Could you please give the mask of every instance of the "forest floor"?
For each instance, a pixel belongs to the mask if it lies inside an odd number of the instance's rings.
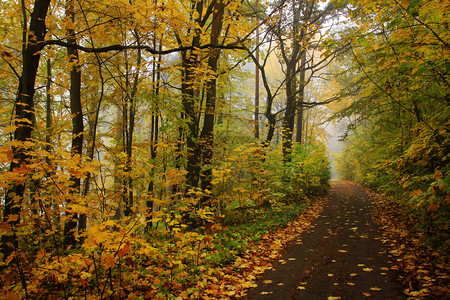
[[[376,195],[370,195],[355,183],[341,181],[333,183],[329,202],[323,204],[316,214],[307,213],[303,220],[288,227],[279,236],[290,236],[281,247],[279,237],[268,238],[266,242],[259,246],[267,250],[256,250],[249,254],[247,263],[240,261],[240,267],[249,271],[241,273],[239,282],[244,282],[244,289],[236,292],[236,286],[227,294],[238,298],[255,299],[404,299],[445,299],[448,294],[448,262],[438,253],[428,248],[417,238],[410,234],[405,224],[401,223],[401,218],[381,199],[376,199]],[[274,249],[275,242],[278,255],[266,249]],[[255,269],[259,269],[261,274],[255,274]],[[297,230],[301,223],[303,229]],[[225,295],[219,292],[219,297]],[[268,256],[272,261],[267,262]]]

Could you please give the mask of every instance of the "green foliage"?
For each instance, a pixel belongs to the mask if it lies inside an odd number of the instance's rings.
[[[352,121],[350,128],[358,127],[347,140],[345,149],[338,159],[338,168],[342,178],[359,181],[364,184],[378,189],[392,196],[392,200],[398,203],[408,211],[416,222],[416,227],[433,246],[446,250],[450,247],[450,233],[449,176],[450,160],[449,156],[450,126],[448,61],[449,41],[447,24],[450,16],[446,13],[449,4],[436,1],[415,1],[409,2],[365,1],[363,5],[356,3],[352,11],[353,27],[349,28],[344,36],[355,43],[351,50],[354,66],[347,70],[353,80],[348,82],[345,87],[346,96],[353,100],[352,104],[340,113],[340,117],[350,117]]]
[[[326,155],[326,150],[324,145],[308,144],[298,144],[294,146],[290,162],[282,167],[282,172],[276,172],[276,166],[272,165],[272,169],[277,176],[273,184],[276,194],[282,197],[284,201],[292,202],[296,202],[303,199],[324,193],[329,189],[329,182],[331,174],[329,161]]]
[[[230,209],[252,207],[269,206],[280,201],[292,203],[304,201],[306,198],[321,194],[329,190],[328,182],[330,178],[329,160],[326,155],[326,150],[323,145],[317,144],[294,145],[291,162],[287,164],[283,162],[282,152],[280,148],[270,149],[252,144],[247,144],[234,149],[224,163],[214,169],[215,178],[213,182],[215,186],[213,193],[219,207]]]

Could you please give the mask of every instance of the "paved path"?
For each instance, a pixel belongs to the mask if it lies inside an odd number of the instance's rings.
[[[248,291],[248,299],[312,299],[316,300],[325,299],[407,299],[403,296],[401,285],[395,281],[396,276],[389,268],[387,250],[378,238],[381,234],[371,218],[371,204],[363,190],[351,183],[340,181],[332,183],[332,200],[317,219],[309,232],[303,234],[296,243],[287,247],[282,257],[274,266],[273,270],[266,271],[257,283],[259,286]]]

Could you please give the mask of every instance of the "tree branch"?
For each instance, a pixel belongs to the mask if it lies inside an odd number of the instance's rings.
[[[202,45],[198,47],[188,46],[182,46],[175,48],[164,50],[157,50],[150,46],[146,45],[121,45],[119,44],[102,47],[87,47],[80,45],[75,45],[65,42],[61,40],[49,40],[42,42],[43,46],[55,45],[69,48],[73,48],[84,52],[93,53],[101,53],[113,51],[120,51],[132,49],[133,50],[144,50],[152,54],[163,55],[189,50],[198,49],[204,49],[213,48],[220,49],[241,50],[245,50],[245,47],[238,45],[243,41],[238,41],[225,45],[218,45],[208,44]]]

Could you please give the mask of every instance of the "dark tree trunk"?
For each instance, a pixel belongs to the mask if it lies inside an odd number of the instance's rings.
[[[185,117],[187,124],[186,138],[187,156],[187,163],[186,167],[187,173],[186,183],[188,188],[197,188],[198,186],[201,166],[201,154],[198,141],[199,135],[199,128],[197,112],[195,108],[198,98],[197,92],[198,88],[196,85],[195,70],[198,64],[198,55],[196,51],[190,51],[190,53],[183,53],[183,81],[181,89],[182,95],[182,103]],[[201,33],[199,29],[193,29],[196,31],[191,44],[194,47],[199,47],[200,43]],[[201,20],[203,8],[203,4],[200,0],[196,5],[196,10],[198,14],[196,21],[197,24],[201,24]]]
[[[134,70],[135,74],[132,85],[128,80],[128,69],[126,77],[127,82],[126,86],[130,86],[131,94],[126,96],[126,100],[127,111],[129,115],[125,117],[128,121],[128,124],[123,125],[127,128],[125,138],[126,138],[125,143],[127,156],[126,167],[126,177],[125,184],[126,196],[125,215],[128,216],[132,214],[132,208],[134,204],[134,199],[133,182],[131,174],[132,168],[132,160],[133,140],[135,124],[136,106],[136,97],[139,83],[140,69],[142,58],[141,53],[141,49],[137,49],[137,55],[136,70]],[[138,33],[135,29],[134,33],[138,46],[140,46],[140,38]]]
[[[15,101],[15,124],[17,127],[14,133],[14,140],[20,142],[24,142],[30,139],[32,134],[35,114],[34,102],[33,99],[35,91],[35,81],[40,59],[40,52],[43,48],[42,42],[45,36],[45,21],[50,3],[50,0],[36,0],[34,6],[30,21],[30,28],[24,28],[23,53],[23,67],[21,76]],[[8,223],[14,231],[6,235],[3,235],[1,239],[1,250],[5,258],[11,254],[18,245],[17,238],[14,233],[15,226],[20,222],[19,215],[22,208],[22,203],[26,184],[22,183],[11,182],[5,194],[5,204],[3,212],[3,222],[7,222],[13,216],[17,216],[17,219]],[[13,171],[18,168],[27,163],[29,157],[24,148],[20,146],[12,148],[14,160],[11,162],[9,171]],[[26,19],[23,21],[26,27]]]
[[[81,71],[79,63],[78,51],[74,48],[69,47],[67,50],[71,66],[70,77],[70,104],[72,119],[72,140],[71,153],[74,158],[81,161],[81,157],[83,148],[83,133],[84,129],[81,96]],[[78,222],[78,215],[75,213],[67,212],[66,215],[67,219],[64,228],[64,239],[63,244],[64,248],[71,246],[73,248],[76,244],[76,240],[74,234],[77,228]],[[80,194],[81,177],[77,176],[71,176],[71,185],[73,196],[76,196]],[[66,14],[73,25],[75,20],[75,9],[73,0],[67,0]],[[68,36],[67,40],[69,44],[76,45],[77,41],[76,40],[74,28],[70,27],[68,30]],[[69,207],[72,201],[68,200]]]
[[[297,125],[296,142],[300,144],[302,143],[303,139],[303,115],[305,95],[304,90],[305,92],[305,83],[306,85],[305,79],[306,67],[305,69],[306,63],[306,51],[303,51],[302,56],[300,68],[301,68],[300,72],[299,85],[299,92],[297,110]]]
[[[151,168],[149,181],[147,193],[149,198],[146,202],[147,214],[146,219],[147,225],[147,229],[150,229],[152,227],[152,223],[153,215],[152,217],[154,203],[153,199],[155,195],[155,189],[154,185],[155,179],[155,168],[154,166],[157,155],[157,147],[159,136],[159,124],[158,107],[157,102],[155,102],[152,114],[151,121],[150,144],[151,161],[153,166]],[[160,68],[162,59],[161,55],[158,56],[158,62],[154,56],[153,61],[152,76],[153,88],[153,92],[155,96],[155,99],[158,99],[160,92],[160,88],[161,72]],[[156,50],[156,36],[153,41],[153,45]],[[159,50],[163,49],[161,43],[159,46]]]
[[[202,142],[202,166],[205,167],[201,175],[201,188],[204,194],[201,201],[200,206],[208,205],[210,201],[210,193],[212,189],[212,165],[214,150],[214,125],[217,90],[217,80],[216,75],[212,75],[215,76],[206,82],[206,99],[204,123],[200,139]],[[222,28],[223,12],[222,1],[219,0],[215,2],[210,39],[211,44],[218,45],[218,41]],[[220,55],[220,50],[212,50],[208,62],[208,67],[214,74],[217,73],[218,63]]]
[[[284,119],[282,129],[282,139],[283,143],[282,147],[283,153],[283,158],[284,162],[290,162],[291,158],[290,156],[292,152],[292,138],[293,134],[295,117],[296,109],[296,85],[295,74],[296,62],[292,61],[287,65],[286,80],[286,106]]]
[[[259,56],[260,52],[259,47],[259,26],[256,30],[256,43],[257,47],[255,53],[256,66],[255,69],[255,117],[254,115],[255,121],[255,139],[259,139],[260,135],[259,116],[259,107],[260,103],[259,98],[260,72],[258,65],[259,63]]]

